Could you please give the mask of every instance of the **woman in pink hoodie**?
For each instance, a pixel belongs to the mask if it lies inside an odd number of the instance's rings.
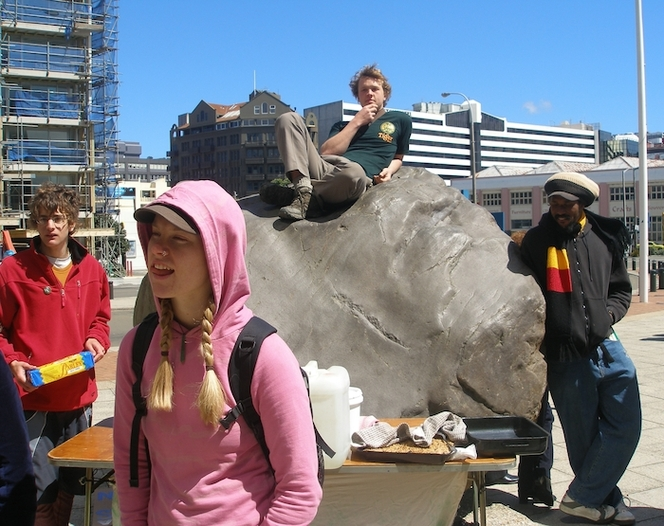
[[[317,478],[318,466],[316,444],[308,397],[295,356],[276,333],[264,339],[251,384],[252,401],[263,423],[269,453],[269,463],[252,431],[241,417],[226,431],[218,422],[235,405],[228,382],[228,363],[236,338],[253,314],[245,304],[251,292],[245,263],[246,231],[244,217],[235,200],[213,181],[183,181],[135,214],[160,320],[144,361],[141,391],[148,401],[148,411],[141,424],[138,487],[130,487],[129,461],[131,426],[135,411],[131,390],[135,377],[131,368],[131,351],[135,328],[123,339],[118,357],[114,433],[116,479],[123,526],[144,525],[307,525],[313,520],[323,493]]]

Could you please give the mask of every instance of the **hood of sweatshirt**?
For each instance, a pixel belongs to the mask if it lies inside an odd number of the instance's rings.
[[[231,332],[241,329],[251,317],[252,313],[245,304],[251,293],[245,259],[246,247],[246,226],[243,214],[238,204],[223,188],[213,181],[181,181],[150,204],[164,204],[184,212],[192,219],[201,236],[214,297],[214,301],[217,308],[213,322],[213,336],[222,337]],[[144,255],[148,260],[147,248],[152,232],[152,225],[148,223],[138,223],[138,233]],[[161,310],[157,301],[157,310]]]

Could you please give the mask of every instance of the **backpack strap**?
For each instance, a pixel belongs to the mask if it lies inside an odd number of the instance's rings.
[[[225,417],[219,421],[226,430],[242,415],[258,441],[269,464],[269,452],[265,439],[263,427],[260,418],[253,405],[251,394],[251,387],[255,366],[262,343],[266,337],[276,332],[276,328],[260,318],[253,316],[245,326],[238,337],[232,352],[228,368],[228,375],[231,391],[236,402],[236,406],[229,411]]]
[[[136,411],[132,423],[130,446],[130,487],[138,487],[138,457],[139,439],[141,419],[147,414],[147,406],[145,398],[141,393],[141,383],[143,372],[143,363],[154,333],[159,321],[158,313],[154,312],[147,316],[139,325],[135,334],[132,346],[132,370],[136,378],[135,382],[132,386],[132,396]]]
[[[311,401],[309,378],[305,370],[300,366],[300,370],[304,383],[306,387],[312,419],[317,447],[318,469],[317,475],[320,486],[323,487],[324,479],[324,462],[323,453],[327,454],[329,458],[333,458],[336,453],[326,442],[318,430],[313,419],[313,409]]]

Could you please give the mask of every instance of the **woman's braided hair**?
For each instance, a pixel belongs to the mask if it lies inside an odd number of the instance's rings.
[[[206,308],[201,324],[201,350],[205,365],[204,377],[199,390],[196,404],[204,423],[216,425],[222,416],[226,401],[226,396],[221,383],[214,369],[214,359],[211,336],[213,317],[216,309],[212,303]],[[172,304],[170,299],[161,299],[161,306],[162,313],[160,318],[161,336],[160,346],[161,350],[161,360],[157,370],[147,402],[149,409],[167,411],[172,411],[173,389],[173,369],[169,359],[169,351],[172,337],[171,324],[173,320]]]

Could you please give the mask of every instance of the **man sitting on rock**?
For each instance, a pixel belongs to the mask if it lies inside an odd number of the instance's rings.
[[[320,148],[320,155],[313,144],[303,118],[295,112],[283,114],[276,121],[275,127],[278,148],[284,163],[286,173],[294,187],[265,186],[261,189],[260,197],[266,203],[283,206],[278,213],[282,219],[298,220],[319,215],[323,204],[338,205],[357,200],[370,186],[388,181],[401,166],[403,157],[407,153],[412,126],[411,116],[399,111],[386,111],[384,106],[391,94],[391,85],[375,64],[363,68],[353,76],[350,83],[351,91],[363,108],[348,122],[340,121],[333,125],[328,139]]]

